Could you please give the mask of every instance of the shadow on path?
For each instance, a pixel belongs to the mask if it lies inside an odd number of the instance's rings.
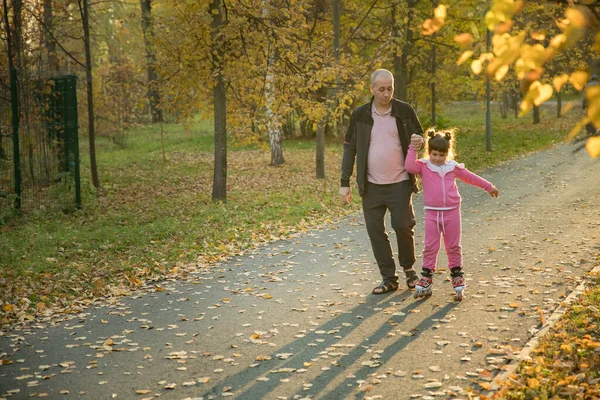
[[[199,395],[209,397],[221,395],[224,391],[228,391],[243,399],[256,399],[265,398],[282,384],[280,379],[292,373],[294,378],[302,376],[296,371],[306,369],[305,363],[314,361],[337,344],[339,344],[340,357],[338,363],[330,369],[322,371],[309,382],[313,385],[308,390],[300,389],[296,397],[315,396],[323,392],[332,380],[347,370],[375,344],[388,337],[388,333],[397,328],[398,324],[403,322],[410,311],[423,305],[423,301],[411,302],[381,325],[376,331],[363,338],[361,343],[354,345],[349,353],[342,353],[344,349],[343,341],[357,328],[366,326],[367,320],[380,312],[379,308],[394,306],[412,297],[412,292],[406,291],[400,294],[384,296],[374,295],[368,296],[365,302],[344,313],[340,314],[309,332],[305,337],[299,338],[271,353],[269,361],[263,361],[253,368],[247,367],[242,371],[221,381]],[[440,309],[412,330],[413,336],[403,336],[385,348],[378,360],[380,365],[373,366],[364,366],[353,373],[357,377],[353,381],[366,378],[418,337],[419,333],[431,328],[435,324],[435,320],[442,318],[455,307],[456,303],[450,303]],[[336,399],[343,398],[356,389],[344,381],[322,398]],[[282,359],[277,356],[285,353],[292,354],[289,358]],[[315,332],[320,331],[328,333],[316,336]],[[257,381],[262,376],[270,379]],[[317,337],[322,342],[316,342]]]

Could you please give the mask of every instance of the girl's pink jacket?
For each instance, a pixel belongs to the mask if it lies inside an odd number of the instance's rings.
[[[431,163],[429,159],[417,159],[417,152],[413,149],[411,144],[409,147],[405,163],[405,167],[408,172],[412,174],[420,174],[422,183],[425,208],[437,210],[447,210],[459,207],[461,202],[461,198],[456,185],[456,177],[466,183],[479,187],[489,192],[494,187],[490,182],[471,172],[465,168],[464,164],[459,164],[453,160],[448,160],[443,166],[437,166]]]

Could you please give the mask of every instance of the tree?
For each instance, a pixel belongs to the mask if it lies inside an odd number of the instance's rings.
[[[272,45],[272,39],[269,34],[267,42],[267,60],[265,82],[266,115],[267,123],[267,129],[271,152],[271,159],[270,166],[282,165],[284,161],[283,153],[281,143],[282,132],[277,113],[274,109],[276,92],[275,89],[275,78],[274,74],[275,64],[275,49]],[[263,16],[268,18],[269,12],[267,6],[268,0],[263,0]]]
[[[162,122],[163,117],[161,108],[160,107],[160,93],[157,88],[158,82],[158,78],[155,67],[156,61],[156,57],[153,48],[152,40],[154,35],[151,16],[152,12],[152,0],[140,0],[141,14],[141,25],[143,34],[146,53],[146,58],[147,80],[148,90],[147,94],[153,123]]]
[[[84,41],[86,64],[85,63],[86,77],[86,84],[88,112],[88,133],[89,141],[90,167],[92,178],[92,183],[95,188],[100,188],[100,184],[96,159],[95,136],[94,100],[93,95],[93,90],[92,57],[90,46],[89,14],[88,5],[88,0],[78,0],[78,5],[80,10],[84,35]]]
[[[210,10],[212,17],[211,31],[212,47],[212,66],[213,76],[215,80],[213,91],[214,115],[214,169],[212,201],[226,201],[227,187],[227,127],[226,94],[225,83],[222,72],[224,65],[224,52],[223,48],[224,44],[224,38],[221,30],[224,23],[223,15],[222,0],[213,0],[210,6]]]
[[[56,42],[53,35],[54,29],[53,2],[53,0],[43,0],[44,22],[45,29],[44,33],[48,63],[48,68],[51,74],[56,74],[58,71],[58,60],[56,52]]]

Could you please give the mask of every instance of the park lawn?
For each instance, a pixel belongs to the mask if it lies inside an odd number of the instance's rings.
[[[329,138],[326,150],[326,179],[315,179],[315,154],[313,142],[305,139],[287,140],[283,143],[285,165],[270,168],[270,150],[264,145],[238,147],[230,143],[228,151],[227,203],[211,202],[213,146],[211,124],[200,122],[183,127],[177,124],[164,125],[162,144],[160,126],[139,127],[126,133],[125,147],[118,147],[108,138],[97,138],[97,161],[102,189],[95,191],[91,186],[86,140],[81,140],[82,168],[84,195],[82,210],[71,213],[33,213],[11,219],[1,228],[0,265],[0,321],[6,323],[33,318],[35,314],[57,305],[64,307],[75,300],[88,299],[133,289],[148,280],[159,280],[166,277],[181,277],[195,267],[209,267],[219,260],[271,241],[323,225],[360,209],[358,192],[354,189],[354,202],[351,207],[343,206],[338,200],[339,174],[343,137]],[[477,171],[526,154],[548,148],[562,142],[579,117],[575,111],[557,120],[553,106],[542,107],[542,123],[533,126],[531,117],[501,119],[494,108],[492,128],[492,152],[486,151],[485,110],[477,103],[447,105],[441,111],[444,123],[458,128],[456,160]]]
[[[600,275],[589,276],[593,283],[580,298],[574,301],[571,307],[558,321],[548,334],[543,337],[530,356],[530,360],[523,361],[512,376],[501,384],[501,388],[486,398],[512,400],[545,399],[600,399],[600,333],[599,329],[600,319]],[[594,265],[600,266],[600,255],[596,255]]]

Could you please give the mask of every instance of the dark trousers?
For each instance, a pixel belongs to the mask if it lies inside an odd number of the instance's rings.
[[[379,185],[367,182],[362,199],[363,211],[367,230],[375,258],[383,280],[387,280],[397,282],[396,270],[391,243],[386,231],[385,218],[388,209],[391,216],[391,223],[397,238],[399,262],[403,269],[411,268],[415,261],[415,253],[414,234],[415,218],[412,203],[413,184],[408,180],[397,183],[386,185]]]

